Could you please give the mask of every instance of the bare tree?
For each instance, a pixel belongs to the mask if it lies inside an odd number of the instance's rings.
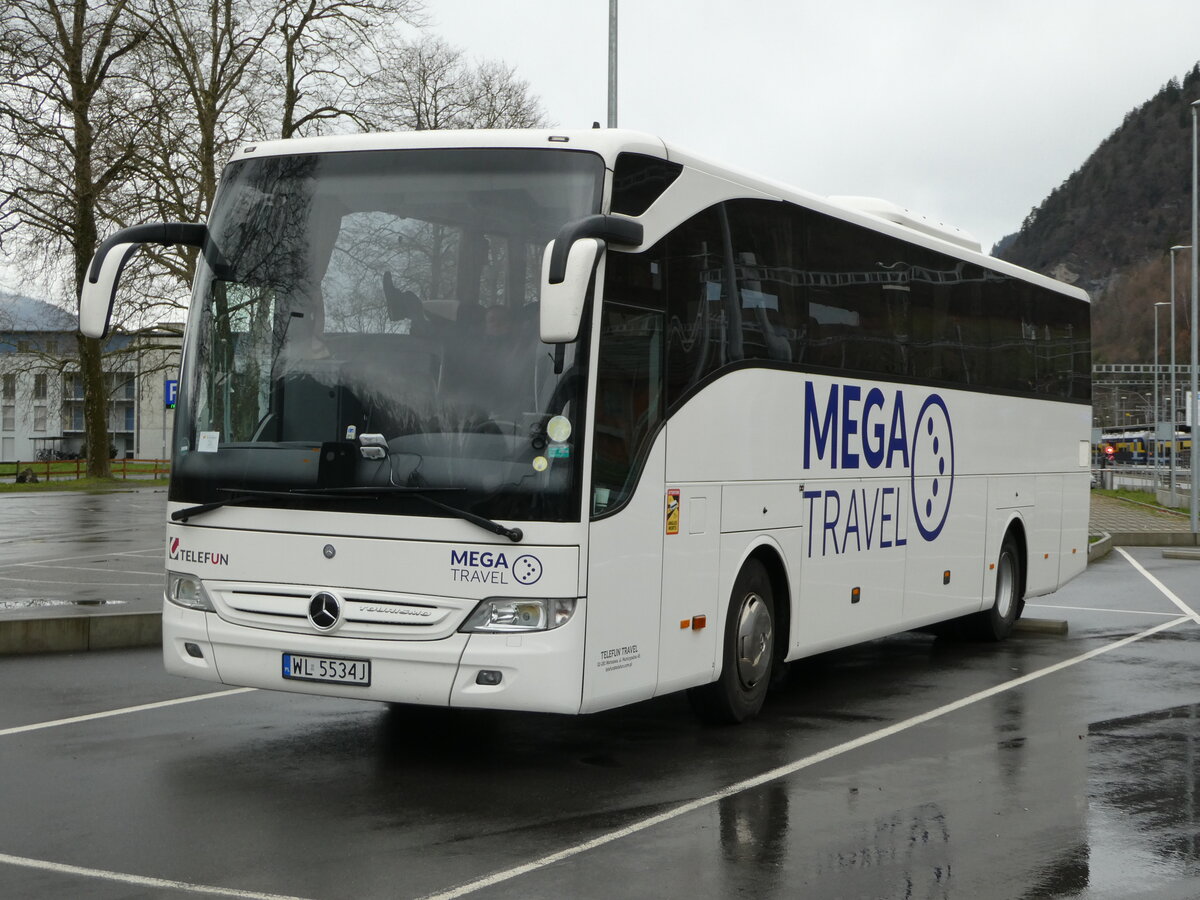
[[[172,181],[187,179],[164,196],[168,211],[189,222],[206,216],[216,192],[218,170],[238,144],[259,134],[267,120],[261,108],[263,82],[272,75],[264,65],[263,50],[272,26],[271,10],[259,4],[230,0],[208,0],[200,4],[187,0],[146,0],[153,15],[154,28],[145,48],[152,56],[147,63],[161,62],[154,85],[157,111],[169,117],[169,121],[156,120],[156,155],[164,164],[155,173]]]
[[[278,0],[273,46],[280,69],[280,135],[285,138],[324,131],[334,121],[345,120],[362,129],[370,123],[363,112],[370,83],[379,75],[380,40],[386,41],[400,23],[419,26],[424,21],[422,0]]]
[[[496,61],[486,61],[475,68],[472,75],[474,100],[460,127],[479,128],[541,128],[550,126],[538,96],[530,93],[529,81],[517,77],[515,67]]]
[[[218,173],[237,145],[262,134],[266,123],[262,85],[270,78],[264,46],[272,34],[274,7],[261,3],[227,0],[141,0],[151,29],[149,38],[139,49],[139,69],[152,102],[144,164],[133,192],[140,202],[137,220],[202,221],[209,213],[216,192]],[[194,248],[145,248],[156,269],[176,276],[163,286],[153,281],[142,283],[142,294],[158,293],[158,307],[180,307],[178,286],[191,284],[197,252]]]
[[[130,14],[129,0],[24,0],[6,5],[0,15],[0,211],[5,229],[20,228],[20,240],[50,260],[66,249],[76,297],[97,244],[100,222],[113,218],[112,202],[120,197],[119,186],[134,170],[146,111],[139,105],[145,100],[128,82],[130,56],[147,37],[146,21]],[[88,474],[93,477],[109,477],[106,380],[103,372],[101,342],[79,336],[79,362],[85,397],[85,431],[89,451]]]
[[[472,64],[461,51],[436,36],[425,35],[415,41],[398,43],[388,51],[387,60],[371,91],[371,107],[367,116],[374,124],[404,130],[425,130],[459,128],[522,128],[543,127],[548,124],[539,98],[529,92],[528,82],[517,77],[513,67],[494,61]]]

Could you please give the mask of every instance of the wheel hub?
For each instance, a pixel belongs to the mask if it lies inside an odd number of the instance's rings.
[[[997,566],[996,587],[996,602],[995,607],[996,613],[1000,618],[1005,619],[1009,616],[1015,597],[1015,574],[1013,561],[1010,555],[1006,553],[1001,555]]]
[[[752,688],[765,677],[770,667],[772,646],[773,626],[768,606],[757,593],[750,593],[743,601],[739,611],[737,635],[737,666],[739,678],[744,687]]]

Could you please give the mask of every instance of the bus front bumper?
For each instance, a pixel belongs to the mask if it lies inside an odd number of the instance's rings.
[[[215,614],[181,607],[163,600],[163,652],[165,669],[172,674],[238,686],[377,701],[461,708],[481,708],[576,714],[580,711],[583,679],[584,635],[584,601],[580,598],[573,618],[559,629],[517,634],[455,633],[444,639],[427,641],[339,639],[335,636],[277,631],[228,623]],[[365,661],[372,663],[370,685],[293,680],[283,677],[283,654]]]

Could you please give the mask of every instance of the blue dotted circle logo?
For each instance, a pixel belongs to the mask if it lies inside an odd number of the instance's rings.
[[[516,581],[524,585],[531,585],[539,581],[543,573],[543,568],[540,560],[531,555],[523,555],[514,560],[511,571]]]
[[[924,540],[932,541],[938,537],[946,522],[951,502],[954,474],[954,442],[949,412],[943,399],[938,394],[931,394],[924,403],[918,416],[912,444],[911,467],[911,492],[915,522]]]

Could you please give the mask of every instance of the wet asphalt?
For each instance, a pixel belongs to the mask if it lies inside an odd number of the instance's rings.
[[[587,717],[397,711],[372,703],[228,689],[166,676],[156,649],[0,658],[0,897],[237,897],[720,898],[1200,898],[1200,626],[1184,612],[1200,609],[1200,561],[1166,559],[1152,547],[1125,551],[1179,601],[1173,601],[1117,550],[1055,595],[1031,601],[1025,616],[1067,620],[1065,637],[1022,632],[1000,645],[960,643],[909,633],[796,663],[759,718],[738,728],[708,728],[696,722],[681,695]],[[164,495],[143,491],[109,496],[0,497],[0,600],[88,600],[157,605]],[[0,615],[29,615],[16,603]]]

